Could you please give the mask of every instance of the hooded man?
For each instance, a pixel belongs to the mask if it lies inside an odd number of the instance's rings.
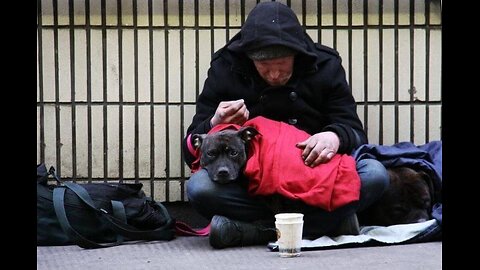
[[[313,42],[300,24],[294,12],[287,6],[278,2],[261,2],[252,9],[240,31],[223,47],[214,54],[203,89],[196,102],[196,112],[184,138],[183,147],[184,158],[190,169],[196,157],[191,135],[208,133],[217,124],[243,124],[248,120],[258,116],[287,123],[310,134],[309,138],[296,144],[307,169],[330,161],[335,154],[351,154],[354,149],[368,142],[363,126],[356,112],[356,104],[347,81],[338,51]],[[203,216],[211,221],[210,243],[212,247],[219,248],[265,244],[276,239],[274,220],[275,210],[267,203],[268,199],[248,193],[248,178],[242,175],[232,183],[220,184],[211,180],[204,169],[193,173],[187,183],[187,196],[193,207]],[[355,164],[361,183],[359,200],[330,212],[298,201],[280,197],[278,212],[300,212],[304,214],[303,237],[312,239],[327,235],[358,234],[359,226],[355,213],[364,209],[380,197],[389,184],[388,174],[384,166],[376,160],[366,159]]]

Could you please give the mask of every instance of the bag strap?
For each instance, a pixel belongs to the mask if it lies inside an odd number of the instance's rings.
[[[167,217],[167,222],[162,226],[153,230],[140,230],[130,225],[126,221],[126,216],[123,218],[119,218],[114,215],[112,215],[106,210],[102,208],[98,209],[93,202],[93,201],[85,188],[78,184],[70,182],[65,182],[66,187],[70,189],[83,201],[92,209],[98,212],[109,221],[112,229],[118,233],[132,239],[145,240],[150,239],[155,240],[169,238],[171,238],[167,236],[171,233],[167,229],[173,226],[173,221],[170,216],[166,208],[162,204],[155,202],[162,212],[163,216]],[[123,205],[120,201],[115,201],[119,204]]]
[[[93,245],[90,243],[85,243],[84,238],[79,240],[78,232],[74,233],[72,232],[73,228],[69,224],[66,215],[62,219],[65,227],[64,231],[71,237],[71,240],[76,242],[80,246],[86,248],[91,248],[108,247],[121,244],[123,241],[123,237],[119,239],[119,237],[123,236],[133,240],[170,240],[174,238],[173,234],[169,229],[173,227],[173,221],[168,213],[167,209],[161,204],[157,202],[156,203],[167,218],[167,222],[162,226],[153,230],[140,230],[128,224],[127,221],[123,204],[121,202],[112,200],[112,205],[113,213],[111,214],[106,210],[102,208],[98,209],[85,188],[78,184],[70,182],[64,182],[65,187],[60,190],[64,190],[62,194],[62,200],[65,192],[65,188],[69,188],[71,190],[90,208],[104,217],[111,229],[115,231],[119,235],[116,243],[101,245],[97,243]],[[60,203],[59,198],[57,198],[58,202],[57,202],[60,215],[64,216],[60,208],[63,208],[63,212],[65,212],[64,203]],[[57,207],[55,207],[55,211],[57,212]],[[115,213],[121,213],[116,215]]]
[[[132,226],[128,224],[123,222],[117,218],[106,213],[102,215],[110,222],[110,224],[112,229],[119,234],[123,235],[128,238],[132,240],[170,240],[174,238],[174,234],[172,229],[174,225],[172,218],[168,220],[167,223],[160,227],[153,230],[139,230]]]
[[[119,245],[123,242],[124,238],[120,235],[117,236],[117,241],[113,243],[100,244],[87,239],[83,236],[77,231],[73,228],[68,220],[66,213],[64,200],[66,189],[65,187],[58,187],[53,190],[53,201],[55,212],[63,231],[66,233],[70,240],[79,246],[86,249],[109,247]]]
[[[55,212],[63,231],[65,232],[71,241],[84,248],[96,248],[109,247],[119,245],[124,242],[124,236],[117,234],[115,243],[101,244],[89,240],[83,236],[71,226],[66,214],[64,198],[65,196],[66,188],[62,186],[59,186],[53,189],[53,203]],[[52,175],[58,184],[69,184],[63,182],[56,174],[53,165],[47,172],[44,164],[40,164],[37,168],[37,178],[39,174],[47,176]],[[119,202],[112,201],[113,214],[126,222],[126,216],[123,204]],[[94,204],[87,192],[88,197],[84,201],[81,196],[80,198],[90,206]]]
[[[66,232],[70,239],[82,247],[87,248],[95,248],[115,246],[121,244],[124,240],[123,235],[128,235],[134,239],[151,239],[149,238],[158,239],[159,236],[163,239],[172,239],[171,233],[166,228],[171,227],[173,221],[170,216],[168,211],[162,203],[155,202],[158,207],[162,212],[163,216],[167,217],[167,223],[163,226],[152,231],[139,231],[128,225],[124,207],[122,203],[118,201],[111,200],[113,216],[117,219],[110,217],[105,209],[97,209],[90,196],[86,190],[82,186],[75,183],[62,182],[56,174],[53,165],[47,173],[44,163],[37,167],[37,178],[39,174],[47,176],[52,175],[58,184],[63,184],[70,189],[87,205],[92,209],[105,217],[108,222],[112,225],[112,229],[117,232],[117,242],[112,244],[99,244],[86,239],[71,226],[65,214],[64,199],[65,188],[63,188],[63,193],[57,195],[57,206],[54,207],[63,230]],[[175,234],[181,236],[208,236],[210,231],[210,224],[203,228],[199,229],[195,229],[186,223],[180,221],[176,221],[173,225],[175,229]],[[55,203],[55,195],[54,200]]]

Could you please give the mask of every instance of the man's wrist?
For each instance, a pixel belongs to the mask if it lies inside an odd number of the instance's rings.
[[[210,119],[209,124],[210,122],[210,128],[212,128],[218,124],[217,122],[216,124],[216,114]]]

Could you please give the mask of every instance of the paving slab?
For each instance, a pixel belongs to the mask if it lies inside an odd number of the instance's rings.
[[[182,236],[170,241],[158,241],[129,243],[124,245],[99,249],[84,249],[74,245],[69,246],[37,247],[37,270],[67,269],[86,269],[90,270],[103,269],[127,270],[136,269],[187,269],[191,270],[200,269],[274,269],[278,270],[285,269],[311,269],[334,270],[340,269],[371,270],[398,270],[402,269],[415,270],[429,270],[442,269],[442,242],[435,242],[369,247],[341,248],[337,249],[303,251],[300,257],[290,258],[280,258],[277,252],[272,252],[265,246],[236,247],[218,250],[211,248],[208,242],[208,237]]]

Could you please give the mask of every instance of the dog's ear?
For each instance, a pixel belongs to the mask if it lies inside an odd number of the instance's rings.
[[[432,204],[433,204],[434,196],[435,195],[434,190],[433,181],[430,175],[421,169],[417,171],[422,178],[427,184],[429,188],[430,195],[432,200]]]
[[[204,139],[207,135],[208,134],[193,134],[192,137],[193,145],[197,150],[200,147]]]
[[[254,127],[248,126],[246,127],[242,127],[242,128],[238,130],[238,134],[242,140],[246,143],[253,139],[255,136],[259,134],[259,133]]]

